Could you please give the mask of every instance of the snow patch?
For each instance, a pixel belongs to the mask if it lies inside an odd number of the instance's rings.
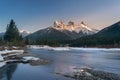
[[[4,59],[0,54],[0,62],[3,61],[4,61]]]
[[[0,62],[0,68],[6,65],[6,63],[4,62]]]
[[[23,57],[23,59],[25,59],[27,61],[32,60],[36,61],[40,59],[38,58],[30,56],[26,56],[28,57]]]
[[[72,50],[68,47],[53,47],[52,50],[57,51],[67,51]]]
[[[29,48],[38,49],[52,50],[55,51],[64,51],[77,50],[81,50],[88,51],[86,50],[91,51],[99,51],[97,50],[102,51],[120,51],[120,48],[89,48],[75,47],[52,47],[48,46],[44,45],[46,46],[34,45],[30,45]]]
[[[2,50],[4,51],[0,51],[0,68],[4,66],[5,64],[6,66],[6,61],[4,61],[4,56],[3,58],[2,54],[12,53],[14,54],[10,54],[7,56],[15,55],[19,55],[19,54],[24,52],[24,50]]]
[[[43,46],[39,46],[33,45],[28,47],[31,47],[29,48],[38,49],[42,49],[54,51],[68,51],[72,49],[69,47],[55,47],[45,46],[47,45]]]
[[[88,29],[90,31],[92,31],[92,29],[87,26],[83,24],[81,24],[82,27]]]
[[[86,50],[91,51],[99,51],[97,50],[102,51],[120,51],[120,48],[83,48],[73,47],[70,49],[75,50],[83,50],[88,51]]]
[[[0,54],[12,53],[16,52],[17,53],[23,53],[25,51],[23,50],[2,50],[4,51],[0,51]]]

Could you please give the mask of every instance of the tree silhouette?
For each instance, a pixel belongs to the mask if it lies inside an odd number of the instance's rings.
[[[4,40],[10,44],[11,43],[13,45],[15,45],[21,42],[22,40],[21,35],[20,35],[17,27],[13,19],[12,19],[8,25],[7,24],[7,28],[4,36]]]

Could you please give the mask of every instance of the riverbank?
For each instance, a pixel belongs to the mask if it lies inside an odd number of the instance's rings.
[[[28,63],[32,65],[38,65],[45,64],[49,62],[48,60],[41,59],[34,56],[26,52],[24,52],[23,48],[15,47],[14,48],[12,47],[13,48],[4,47],[4,49],[1,49],[0,52],[0,68],[6,65],[6,64],[15,63]]]
[[[16,56],[19,58],[23,57],[22,58],[22,59],[27,57],[29,60],[31,57],[31,56],[36,58],[36,59],[40,58],[39,59],[49,60],[51,62],[50,64],[42,65],[41,65],[36,62],[36,64],[29,64],[32,62],[25,62],[27,63],[19,62],[15,62],[7,63],[7,65],[0,70],[6,69],[3,71],[6,72],[5,70],[9,70],[7,72],[11,72],[9,71],[13,68],[10,67],[4,68],[7,66],[9,65],[13,65],[14,63],[18,66],[17,67],[14,71],[15,71],[13,75],[12,73],[12,79],[10,80],[21,80],[19,79],[26,80],[40,80],[38,79],[47,80],[107,80],[103,78],[100,75],[104,76],[105,75],[105,77],[109,75],[111,76],[109,73],[115,74],[114,77],[117,74],[120,74],[119,69],[120,71],[120,64],[119,66],[120,57],[119,59],[120,54],[120,50],[110,49],[106,49],[84,48],[64,47],[52,47],[52,49],[54,48],[55,49],[57,48],[57,50],[51,50],[46,49],[42,47],[40,48],[39,46],[36,48],[32,46],[32,48],[27,48],[25,49],[23,54],[19,55]],[[89,69],[88,71],[78,69],[85,68]],[[64,50],[66,49],[62,50],[64,48],[71,49],[66,51]],[[79,77],[79,71],[82,71],[81,75]],[[7,73],[2,73],[2,74],[6,74],[9,75]],[[0,78],[2,79],[4,80],[4,78]],[[76,71],[77,68],[78,71]],[[114,79],[112,78],[114,80],[116,79],[114,78]],[[107,79],[110,80],[112,80],[111,79]],[[41,61],[40,63],[42,64]],[[100,73],[102,74],[97,74]],[[23,77],[26,76],[28,77]],[[44,62],[43,64],[45,64]],[[105,72],[106,74],[104,74]],[[103,73],[104,75],[102,75]],[[59,49],[59,52],[58,50]],[[89,71],[90,70],[90,73]],[[78,72],[78,75],[77,73]]]
[[[22,54],[23,54],[24,50],[3,50],[1,51],[0,52],[0,67],[2,67],[6,65],[7,63],[8,61],[9,63],[9,60],[5,59],[12,56],[16,56]],[[11,60],[12,60],[12,59],[11,58]]]
[[[71,73],[61,74],[62,73],[57,73],[55,74],[61,75],[65,77],[72,78],[78,80],[120,80],[120,75],[112,73],[101,71],[96,70],[87,68],[74,68],[75,72]]]
[[[42,46],[44,45],[28,45],[27,48],[37,49],[41,49],[53,51],[65,51],[78,50],[90,50],[99,51],[97,50],[106,51],[120,51],[120,48],[91,48],[77,47],[51,47],[46,45]]]

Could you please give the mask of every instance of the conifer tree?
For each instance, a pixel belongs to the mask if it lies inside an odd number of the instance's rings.
[[[11,20],[9,24],[8,23],[7,28],[4,36],[4,40],[7,42],[13,43],[16,44],[20,42],[21,40],[22,42],[21,36],[15,23],[14,20]]]

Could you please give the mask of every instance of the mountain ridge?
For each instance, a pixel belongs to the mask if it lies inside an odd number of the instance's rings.
[[[106,27],[98,32],[98,33],[88,36],[82,37],[73,41],[71,44],[71,46],[107,46],[107,44],[109,48],[110,46],[113,47],[120,47],[120,36],[119,38],[120,32],[120,21],[118,22],[107,27]]]
[[[90,28],[83,22],[80,23],[82,24],[77,24],[72,21],[69,21],[68,24],[64,24],[64,22],[62,21],[55,21],[53,25],[47,28],[40,30],[37,31],[32,34],[28,35],[27,37],[31,39],[42,39],[57,40],[69,40],[76,39],[83,36],[90,35],[96,33],[96,31]]]

